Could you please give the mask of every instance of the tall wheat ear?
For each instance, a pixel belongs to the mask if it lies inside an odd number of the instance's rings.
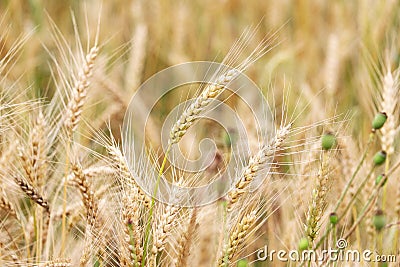
[[[204,88],[200,88],[200,93],[183,112],[171,128],[169,136],[169,144],[172,145],[178,143],[193,124],[200,118],[200,114],[206,110],[209,104],[219,96],[225,89],[229,88],[229,85],[243,72],[253,63],[268,52],[272,48],[277,37],[277,33],[273,33],[272,35],[263,39],[257,46],[249,56],[234,68],[230,69],[226,67],[218,70],[215,74],[211,84],[207,84]],[[254,36],[256,32],[255,30],[250,31],[244,33],[241,37],[232,47],[222,63],[232,67],[238,59],[238,57]]]
[[[245,214],[230,232],[228,237],[229,239],[228,243],[223,250],[223,252],[217,262],[219,267],[223,267],[229,265],[229,264],[235,255],[238,251],[240,247],[248,236],[251,228],[255,222],[257,217],[255,211],[251,211],[250,213]]]
[[[275,135],[270,143],[257,152],[255,156],[251,157],[248,164],[245,168],[239,180],[235,185],[235,186],[228,194],[228,211],[232,210],[234,204],[238,202],[239,198],[249,189],[247,188],[257,175],[259,170],[265,168],[265,164],[272,160],[276,152],[280,150],[285,139],[288,135],[293,124],[289,123],[289,124],[279,129]]]

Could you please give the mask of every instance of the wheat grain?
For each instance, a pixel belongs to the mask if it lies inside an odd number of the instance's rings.
[[[164,212],[161,215],[160,221],[154,225],[153,243],[149,260],[149,265],[151,266],[156,263],[157,254],[161,252],[165,249],[165,244],[166,246],[167,239],[171,233],[173,225],[176,224],[175,220],[179,210],[178,208],[173,206],[167,205]]]
[[[74,175],[74,179],[73,180],[78,188],[82,196],[82,200],[84,205],[86,209],[86,216],[88,224],[90,227],[94,227],[96,224],[97,215],[98,211],[98,205],[94,198],[94,192],[91,190],[90,185],[85,174],[83,172],[82,168],[78,163],[74,163],[72,166],[72,170]]]
[[[393,144],[396,131],[396,121],[397,116],[396,114],[397,100],[399,95],[398,92],[398,87],[397,74],[394,78],[389,68],[387,72],[383,78],[383,82],[382,101],[381,107],[382,111],[386,113],[387,117],[387,120],[383,127],[380,130],[382,134],[381,136],[382,148],[389,155],[393,154],[394,150]]]
[[[13,216],[18,220],[19,220],[19,216],[14,207],[9,201],[6,196],[4,190],[1,190],[0,201],[0,208],[7,212],[12,216]]]
[[[107,148],[112,161],[113,167],[121,173],[121,177],[123,178],[123,182],[133,188],[133,190],[137,190],[138,192],[140,201],[148,208],[150,208],[151,204],[151,200],[149,196],[138,186],[135,180],[135,179],[129,169],[124,156],[123,156],[121,152],[117,147],[113,146],[108,146]]]
[[[140,205],[139,192],[137,188],[129,188],[124,197],[122,201],[123,205],[122,210],[122,218],[124,226],[123,248],[122,259],[126,266],[140,266],[143,252],[141,246],[141,241],[140,214]]]
[[[199,114],[206,108],[208,104],[220,94],[238,75],[239,74],[237,70],[232,69],[221,75],[213,84],[209,84],[187,109],[185,110],[173,126],[170,132],[170,136],[169,143],[172,144],[178,143],[183,136],[186,132],[193,124],[199,117]]]
[[[316,185],[312,192],[311,202],[309,208],[307,216],[306,232],[309,240],[310,244],[312,244],[318,234],[320,227],[320,221],[326,206],[326,196],[329,189],[329,166],[328,162],[329,160],[327,157],[326,152],[324,152],[322,161],[320,169],[317,178]]]
[[[221,256],[218,261],[218,266],[223,267],[228,266],[231,261],[237,252],[239,248],[243,243],[247,237],[249,233],[249,229],[254,223],[256,219],[256,213],[253,211],[243,217],[237,225],[232,230],[229,235],[229,241]]]
[[[247,190],[247,188],[257,175],[259,170],[264,167],[264,165],[270,161],[275,154],[275,152],[281,149],[283,142],[290,132],[291,126],[293,125],[289,124],[279,129],[270,144],[259,150],[255,156],[251,157],[248,164],[245,168],[239,180],[236,184],[234,188],[228,193],[228,211],[231,211],[233,206],[239,199]]]
[[[66,112],[66,116],[64,120],[64,124],[67,130],[68,135],[71,135],[75,130],[77,126],[80,119],[83,107],[86,101],[87,90],[90,84],[89,80],[92,75],[94,64],[98,54],[98,47],[94,46],[86,56],[85,60],[83,64],[82,68],[78,74],[78,77],[75,83],[74,87],[72,91],[72,99],[68,104]]]
[[[38,190],[31,185],[29,183],[24,181],[20,178],[18,176],[14,176],[14,179],[16,183],[27,196],[34,202],[40,206],[44,208],[47,213],[50,214],[50,209],[49,205],[47,201],[44,197],[39,194]]]

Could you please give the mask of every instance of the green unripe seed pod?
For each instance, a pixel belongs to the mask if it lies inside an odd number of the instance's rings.
[[[232,143],[231,137],[230,134],[231,133],[225,132],[223,134],[223,142],[226,147],[231,147]]]
[[[377,231],[380,231],[385,227],[386,223],[386,219],[382,211],[383,210],[378,210],[374,216],[373,218],[373,222],[374,226]]]
[[[374,155],[373,160],[374,164],[378,166],[383,164],[385,162],[387,154],[385,151],[380,151],[378,152]]]
[[[380,174],[382,175],[378,175],[375,181],[375,185],[379,185],[381,183],[382,179],[384,179],[386,180],[383,182],[382,186],[384,186],[386,184],[387,180],[388,179],[385,179],[385,178],[385,174]]]
[[[322,148],[325,150],[328,150],[332,148],[336,143],[336,138],[333,134],[329,133],[325,134],[324,134],[321,139]]]
[[[338,216],[337,214],[333,212],[333,213],[330,214],[329,218],[330,222],[332,225],[336,225],[338,221]]]
[[[372,124],[372,128],[376,130],[382,128],[385,123],[387,119],[387,114],[384,112],[379,112],[374,118]]]
[[[309,245],[309,242],[307,238],[305,237],[304,237],[300,239],[299,244],[299,250],[302,251],[308,249]]]
[[[248,261],[246,259],[242,259],[237,262],[237,267],[247,267],[248,265]]]

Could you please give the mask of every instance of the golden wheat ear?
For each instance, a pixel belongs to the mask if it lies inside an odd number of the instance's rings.
[[[27,197],[40,206],[45,210],[47,214],[50,214],[50,209],[48,201],[39,193],[37,188],[34,187],[16,175],[15,174],[14,179],[15,183],[19,186],[21,190],[25,193]]]

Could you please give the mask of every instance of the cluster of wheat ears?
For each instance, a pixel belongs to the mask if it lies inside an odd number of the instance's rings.
[[[133,1],[135,29],[132,40],[114,50],[109,48],[116,38],[103,33],[112,23],[105,13],[112,9],[108,3],[95,12],[85,8],[84,20],[72,13],[73,38],[62,32],[50,14],[46,22],[46,38],[39,26],[15,36],[15,28],[5,19],[18,14],[11,0],[0,24],[4,30],[0,37],[0,266],[124,266],[128,267],[149,266],[349,266],[398,266],[400,257],[388,257],[380,262],[352,261],[335,261],[327,257],[317,260],[280,261],[276,258],[258,259],[257,252],[261,249],[295,251],[337,249],[339,239],[346,239],[346,249],[373,251],[373,255],[398,255],[400,244],[400,159],[398,152],[400,93],[399,43],[395,33],[388,31],[386,45],[378,55],[365,47],[365,59],[356,58],[341,45],[356,46],[347,38],[356,31],[350,27],[342,32],[333,30],[326,42],[323,83],[306,82],[319,68],[315,54],[283,38],[288,29],[292,29],[291,21],[272,33],[265,34],[265,25],[275,29],[282,20],[271,16],[271,24],[260,22],[257,27],[244,31],[223,61],[234,69],[216,74],[215,83],[202,86],[191,95],[184,92],[157,105],[145,133],[148,147],[134,165],[139,167],[133,171],[121,147],[122,116],[129,104],[129,98],[141,83],[158,69],[190,59],[181,44],[189,34],[185,27],[191,5],[182,1],[171,24],[176,47],[166,54],[156,43],[169,34],[156,27],[146,16],[164,9],[160,2],[155,9],[140,1]],[[200,119],[213,101],[220,100],[247,118],[252,113],[225,88],[241,72],[247,73],[262,85],[273,70],[277,70],[275,81],[269,80],[263,92],[271,107],[276,130],[268,140],[258,139],[250,120],[246,120],[250,147],[249,156],[238,160],[232,186],[226,195],[205,206],[182,207],[160,202],[138,185],[138,180],[157,179],[161,176],[185,186],[199,185],[202,179],[209,181],[223,173],[235,156],[230,156],[231,140],[223,129]],[[217,151],[212,165],[197,174],[188,174],[170,165],[168,154],[171,147],[178,146],[188,158],[197,158],[199,152],[192,142],[205,137],[215,138]],[[191,99],[170,130],[168,149],[160,150],[160,126],[165,115],[176,103],[172,99]],[[391,28],[396,22],[386,24],[379,20],[371,34],[360,41],[382,39],[379,29]],[[388,19],[400,9],[389,1],[381,6]],[[331,12],[340,16],[353,8],[342,2]],[[41,4],[31,1],[33,21],[45,21],[36,14]],[[303,56],[304,61],[293,66],[288,63],[294,54]],[[294,72],[292,87],[287,85],[287,78],[279,74],[287,69],[289,77]],[[47,69],[41,71],[37,58],[45,55]],[[298,11],[310,15],[312,8],[299,4]],[[247,51],[261,35],[262,41],[251,52]],[[276,4],[274,12],[288,10],[287,6]],[[256,190],[251,185],[261,175],[262,181]],[[158,52],[166,62],[154,63]],[[80,33],[81,28],[87,30],[87,41]],[[247,3],[257,10],[257,0]],[[38,45],[37,36],[41,31],[43,40]],[[237,2],[231,6],[232,10],[241,9]],[[305,19],[300,16],[294,18],[294,24]],[[302,25],[305,35],[313,33]],[[216,3],[216,10],[226,4]],[[178,192],[168,192],[171,199]],[[333,18],[332,25],[341,25]],[[44,86],[42,75],[48,78]],[[315,4],[321,10],[324,4]],[[353,75],[358,79],[344,78]]]

